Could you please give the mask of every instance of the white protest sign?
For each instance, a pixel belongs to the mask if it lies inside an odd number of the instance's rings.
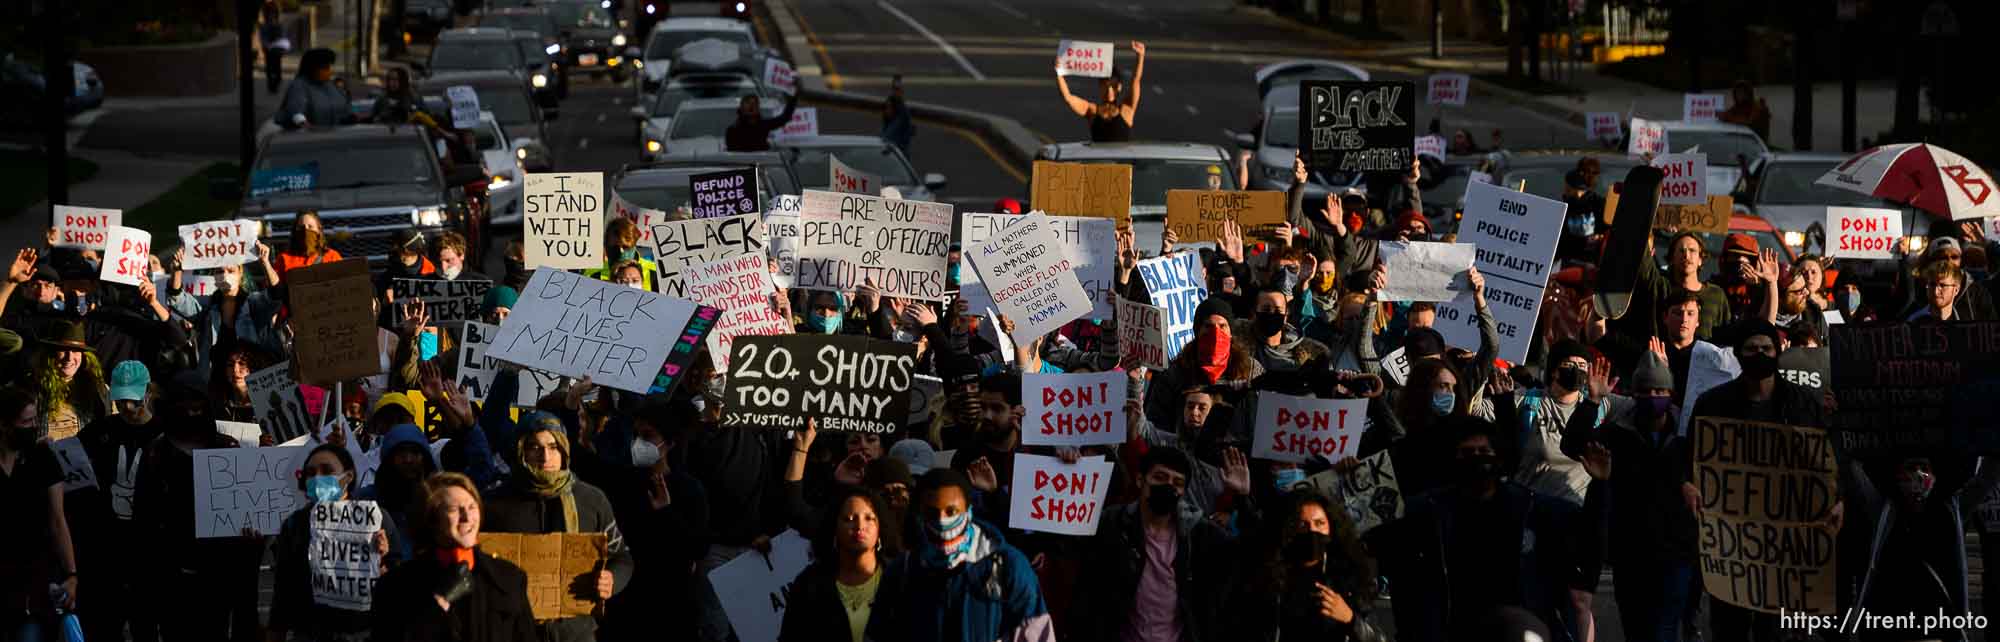
[[[1059,43],[1056,69],[1059,76],[1070,76],[1096,78],[1107,78],[1112,76],[1115,52],[1113,42],[1082,41],[1065,39]]]
[[[241,422],[221,420],[216,420],[215,424],[217,432],[233,438],[242,446],[254,447],[259,444],[263,431],[259,424],[252,422]]]
[[[1447,160],[1445,142],[1442,137],[1434,134],[1414,138],[1413,146],[1416,156],[1428,156],[1440,162]]]
[[[1387,282],[1377,294],[1378,301],[1448,301],[1469,288],[1460,277],[1473,264],[1475,247],[1468,243],[1449,243],[1378,241],[1380,262],[1387,268]]]
[[[946,297],[946,274],[951,235],[953,211],[952,205],[813,190],[805,191],[801,200],[801,237],[798,269],[794,276],[794,287],[811,290],[848,291],[868,281],[885,296],[944,301]]]
[[[788,97],[797,93],[797,81],[796,72],[789,62],[775,56],[767,57],[763,78],[765,86],[775,89]]]
[[[1465,105],[1469,90],[1469,75],[1460,73],[1439,73],[1428,76],[1427,104],[1445,104],[1459,106]]]
[[[1668,147],[1667,132],[1662,124],[1635,117],[1631,121],[1627,152],[1630,156],[1642,156],[1647,154],[1658,155],[1667,153]]]
[[[476,321],[466,321],[461,331],[456,383],[459,390],[473,400],[484,403],[499,369],[496,363],[485,354],[498,334],[499,326]]]
[[[108,282],[137,286],[150,283],[151,271],[149,259],[151,240],[151,233],[135,228],[118,226],[111,228],[99,273],[99,279]]]
[[[58,231],[55,247],[98,250],[107,250],[110,230],[122,224],[122,210],[62,205],[54,205],[52,226]]]
[[[1404,502],[1390,453],[1386,449],[1368,457],[1357,459],[1358,466],[1345,475],[1330,469],[1314,475],[1305,482],[1322,496],[1341,503],[1358,534],[1363,534],[1384,523],[1400,518],[1403,514]]]
[[[765,232],[761,215],[752,213],[733,216],[669,221],[654,225],[652,229],[656,264],[659,272],[658,287],[660,293],[675,297],[686,297],[686,283],[683,275],[694,266],[725,258],[764,252]]]
[[[1724,109],[1724,96],[1720,94],[1710,94],[1688,93],[1683,96],[1683,120],[1692,123],[1714,123],[1718,121],[1718,116]]]
[[[236,266],[255,261],[258,242],[259,222],[249,220],[226,220],[222,221],[206,221],[179,226],[178,231],[184,252],[183,268],[189,270],[200,270]]]
[[[780,287],[791,288],[796,271],[801,223],[799,213],[801,205],[799,197],[795,195],[782,195],[771,198],[764,217],[767,240],[767,255],[776,266],[774,279]]]
[[[1826,229],[1834,235],[1826,243],[1828,256],[1835,258],[1884,259],[1895,258],[1892,252],[1904,235],[1901,211],[1892,209],[1829,206],[1827,212]]]
[[[1680,154],[1663,154],[1655,156],[1651,164],[1663,172],[1660,203],[1674,205],[1704,205],[1708,204],[1707,173],[1707,155],[1699,153],[1684,153]]]
[[[476,92],[472,87],[464,85],[455,85],[446,88],[445,95],[450,104],[449,108],[453,129],[470,130],[479,126],[480,103]]]
[[[1841,312],[1837,310],[1827,310],[1823,312],[1823,319],[1827,325],[1837,325],[1845,323]]]
[[[525,231],[524,260],[528,268],[547,267],[561,269],[594,269],[603,267],[603,241],[601,229],[603,222],[603,174],[599,172],[577,173],[527,173],[523,191]]]
[[[748,551],[709,572],[707,578],[721,604],[739,642],[775,642],[792,592],[791,586],[810,561],[810,543],[794,531],[788,530],[769,541],[771,549],[768,554]]]
[[[382,529],[382,513],[375,501],[337,501],[313,504],[309,516],[309,537],[306,555],[315,604],[344,610],[365,612],[370,609],[376,581],[380,577],[381,563],[374,541],[374,535]]]
[[[694,266],[685,272],[688,296],[696,302],[720,310],[719,318],[706,337],[708,353],[718,372],[727,372],[734,339],[740,336],[753,336],[790,334],[795,330],[788,318],[778,313],[771,303],[777,288],[770,277],[766,256],[761,253],[752,253]]]
[[[493,358],[572,377],[591,377],[596,384],[646,395],[675,342],[697,309],[692,302],[551,269],[537,269],[522,292],[519,303],[499,327],[499,335],[486,353]]]
[[[1023,215],[1023,220],[1004,229],[995,237],[967,250],[963,258],[969,259],[980,274],[997,311],[1008,316],[1015,324],[1012,338],[1018,344],[1028,344],[1075,319],[1087,316],[1092,308],[1091,301],[1074,273],[1054,223],[1046,215]]]
[[[1162,308],[1118,296],[1116,318],[1121,361],[1135,357],[1141,366],[1163,370],[1177,349],[1170,349],[1166,334],[1165,313]]]
[[[1379,365],[1385,376],[1398,386],[1406,385],[1407,376],[1411,368],[1410,362],[1405,352],[1406,348],[1400,347],[1379,359]]]
[[[774,142],[785,141],[815,136],[819,136],[819,121],[816,107],[796,107],[792,116],[782,128],[772,132],[771,137]]]
[[[1112,303],[1117,242],[1115,220],[1080,217],[1048,217],[1050,222],[1060,236],[1072,270],[1091,299],[1092,309],[1089,318],[1100,320],[1110,319],[1115,311]],[[960,246],[971,247],[991,239],[1001,230],[1024,219],[1021,215],[1001,214],[966,213],[960,218]],[[986,288],[963,289],[966,284],[981,283],[977,270],[961,268],[959,275],[962,293],[972,311],[983,312],[991,308],[992,302]]]
[[[1586,117],[1586,136],[1593,141],[1608,141],[1617,140],[1623,134],[1622,127],[1623,116],[1616,112],[1587,112]]]
[[[1472,182],[1490,184],[1494,184],[1493,176],[1489,173],[1476,170],[1473,170],[1468,173],[1468,182]]]
[[[830,176],[828,186],[832,192],[868,195],[872,196],[878,194],[883,184],[877,176],[848,166],[841,162],[837,156],[828,153],[827,157]]]
[[[1360,437],[1367,420],[1367,399],[1326,399],[1288,395],[1267,391],[1256,392],[1257,410],[1253,426],[1252,457],[1272,461],[1301,463],[1314,459],[1335,461],[1358,452]]]
[[[1682,398],[1678,429],[1680,435],[1686,436],[1693,419],[1693,410],[1699,397],[1715,387],[1734,379],[1741,374],[1741,367],[1731,350],[1724,349],[1704,341],[1697,340],[1691,347],[1685,392]]]
[[[906,425],[919,426],[927,426],[938,409],[942,405],[943,389],[942,379],[934,376],[918,374],[913,376],[910,389],[909,416]]]
[[[1086,536],[1095,534],[1103,514],[1104,503],[1113,480],[1113,464],[1101,456],[1086,457],[1073,464],[1065,464],[1058,458],[1022,453],[1014,456],[1008,528],[1068,535]]]
[[[1175,253],[1139,261],[1136,267],[1144,282],[1153,305],[1161,309],[1164,315],[1166,359],[1171,361],[1194,336],[1194,311],[1208,296],[1205,270],[1197,251],[1181,251]]]
[[[1564,203],[1488,184],[1468,184],[1459,240],[1472,242],[1477,248],[1474,265],[1485,279],[1487,301],[1501,339],[1497,357],[1518,363],[1526,359],[1567,208]],[[1477,350],[1480,340],[1476,305],[1469,291],[1449,302],[1439,304],[1434,326],[1450,345]]]
[[[248,528],[261,535],[277,535],[283,520],[305,504],[306,499],[298,486],[298,474],[309,447],[248,447],[195,450],[193,454],[192,482],[195,538],[238,537]]]
[[[290,374],[290,363],[281,363],[250,374],[246,379],[246,386],[256,418],[269,428],[275,442],[283,442],[310,432],[316,421],[306,407],[299,385]],[[255,445],[255,433],[245,445]]]
[[[1113,370],[1104,372],[1052,374],[1027,373],[1022,376],[1022,400],[1026,408],[1020,437],[1024,445],[1078,446],[1123,443],[1127,430],[1123,406],[1128,378],[1125,372]]]
[[[80,440],[74,437],[50,442],[50,447],[64,474],[64,492],[71,492],[85,488],[99,487],[94,468]]]

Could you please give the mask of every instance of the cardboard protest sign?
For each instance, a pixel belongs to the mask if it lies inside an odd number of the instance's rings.
[[[1689,205],[1706,204],[1708,200],[1707,179],[1707,155],[1699,153],[1663,154],[1655,156],[1651,162],[1653,166],[1661,169],[1665,175],[1661,184],[1660,203],[1672,205]]]
[[[1427,104],[1437,105],[1442,104],[1461,106],[1465,105],[1469,90],[1469,75],[1460,73],[1436,73],[1427,77]]]
[[[311,161],[297,166],[279,167],[254,171],[251,175],[249,193],[252,198],[259,198],[281,193],[300,192],[308,192],[316,189],[319,175],[319,166],[317,161]]]
[[[588,269],[603,268],[603,174],[599,172],[576,173],[526,173],[523,193],[525,230],[524,249],[525,265],[530,268]]]
[[[106,251],[111,229],[122,225],[122,210],[63,205],[54,205],[52,226],[58,231],[55,247]]]
[[[1795,344],[1779,355],[1778,376],[1792,383],[1808,389],[1815,393],[1816,397],[1827,389],[1831,382],[1831,357],[1829,349],[1825,346],[1809,347]]]
[[[1116,319],[1119,335],[1120,361],[1136,358],[1141,366],[1163,370],[1182,344],[1173,344],[1167,340],[1164,309],[1119,296],[1117,300],[1117,314]]]
[[[953,216],[952,205],[809,190],[801,198],[800,256],[793,286],[801,289],[847,291],[869,282],[885,296],[945,301],[947,286],[946,277]]]
[[[1113,72],[1114,56],[1114,44],[1110,42],[1085,41],[1064,39],[1059,43],[1057,56],[1056,69],[1058,76],[1072,76],[1094,78],[1110,78]]]
[[[829,189],[834,192],[877,196],[884,185],[878,177],[870,173],[853,168],[841,162],[837,156],[828,153],[827,158],[829,169]]]
[[[691,209],[695,218],[712,218],[758,213],[758,178],[756,168],[742,168],[717,172],[690,175]]]
[[[1627,153],[1632,156],[1641,156],[1649,154],[1657,156],[1668,153],[1668,137],[1663,125],[1645,119],[1634,117],[1631,121]]]
[[[1383,523],[1399,519],[1403,514],[1404,502],[1390,453],[1385,450],[1368,457],[1357,459],[1359,466],[1349,473],[1344,475],[1330,469],[1311,476],[1304,483],[1323,497],[1339,502],[1355,526],[1357,535],[1364,534]]]
[[[1174,189],[1167,192],[1167,227],[1175,232],[1181,244],[1219,240],[1224,222],[1235,222],[1241,226],[1247,236],[1254,229],[1268,235],[1272,227],[1287,225],[1286,194],[1278,191],[1223,191]]]
[[[141,229],[120,226],[110,228],[99,272],[99,279],[108,282],[137,286],[149,283],[151,272],[149,259],[151,244],[151,234]]]
[[[771,280],[766,258],[761,252],[718,260],[697,266],[686,273],[689,296],[699,304],[721,310],[721,317],[707,336],[708,353],[718,372],[727,372],[733,343],[736,337],[791,334],[794,330],[789,318],[778,313],[771,302],[777,288]]]
[[[1828,327],[1832,383],[1839,411],[1829,416],[1845,451],[1858,457],[1920,449],[1949,449],[1967,454],[2000,453],[2000,434],[1991,427],[2000,399],[2000,321],[1954,321],[1921,325],[1847,323]]]
[[[819,420],[818,430],[887,434],[901,429],[908,410],[908,394],[916,358],[914,344],[840,335],[738,336],[731,356],[722,422],[723,427],[804,430],[810,417]]]
[[[453,129],[470,130],[478,127],[481,108],[477,93],[472,87],[464,85],[456,85],[445,88],[445,93],[449,106]]]
[[[1090,298],[1092,306],[1089,318],[1101,320],[1110,319],[1115,311],[1110,300],[1114,297],[1117,238],[1115,221],[1080,217],[1046,217],[1047,221],[1057,232],[1074,274]],[[968,213],[961,216],[960,243],[962,247],[971,247],[991,239],[1003,229],[1025,219],[1017,215]],[[960,267],[961,296],[965,298],[972,311],[982,313],[992,307],[991,298],[984,287],[964,289],[966,283],[982,283],[977,270]]]
[[[376,581],[379,577],[382,566],[373,538],[382,529],[383,513],[374,501],[336,501],[313,504],[309,516],[309,534],[306,552],[314,603],[346,611],[370,611]]]
[[[1301,83],[1299,140],[1298,145],[1309,167],[1315,170],[1348,173],[1376,171],[1406,173],[1412,160],[1411,144],[1415,137],[1414,87],[1408,82],[1351,81],[1324,81],[1308,80]]]
[[[64,478],[64,492],[71,492],[87,488],[99,487],[94,467],[78,437],[49,442],[49,446],[62,470]]]
[[[1074,216],[1111,219],[1117,221],[1119,230],[1131,227],[1131,207],[1132,169],[1130,165],[1105,163],[1067,163],[1037,160],[1033,163],[1031,183],[1031,209],[1055,216]]]
[[[772,142],[781,142],[820,135],[819,120],[817,116],[817,109],[813,107],[795,107],[791,119],[780,129],[772,132]]]
[[[330,386],[335,382],[369,377],[382,372],[373,303],[374,288],[365,259],[358,258],[290,269],[285,276],[295,337],[293,360],[301,382]]]
[[[1734,209],[1733,197],[1727,195],[1709,194],[1703,203],[1690,205],[1658,205],[1655,210],[1654,229],[1682,231],[1693,231],[1720,235],[1728,232],[1730,219]],[[1607,206],[1615,204],[1616,199],[1607,198]]]
[[[1587,112],[1586,117],[1586,136],[1593,141],[1615,141],[1623,135],[1622,124],[1622,115],[1616,112]]]
[[[248,447],[194,450],[193,454],[194,536],[198,538],[239,537],[247,527],[262,535],[277,535],[283,520],[305,504],[306,498],[299,488],[297,474],[310,447]]]
[[[392,279],[392,290],[395,301],[400,305],[416,299],[424,302],[426,312],[434,323],[457,323],[480,318],[484,298],[494,285],[493,281],[477,280],[461,280],[447,281],[431,279],[399,279]]]
[[[556,270],[539,269],[521,293],[519,304],[499,328],[499,335],[486,353],[493,358],[572,377],[591,377],[595,384],[645,394],[666,361],[678,333],[689,325],[697,306],[687,301]]]
[[[1206,274],[1198,253],[1193,251],[1183,251],[1139,261],[1136,267],[1144,282],[1151,302],[1164,313],[1166,359],[1170,361],[1194,336],[1194,311],[1209,294],[1206,284]]]
[[[770,540],[770,554],[743,554],[709,572],[707,577],[739,642],[776,642],[790,597],[792,584],[809,564],[811,543],[794,531],[788,530]]]
[[[1101,456],[1086,457],[1073,464],[1065,464],[1058,458],[1022,453],[1014,456],[1008,528],[1068,535],[1086,536],[1095,534],[1102,518],[1105,500],[1113,481],[1113,464]]]
[[[1832,258],[1887,259],[1894,258],[1894,252],[1904,235],[1902,212],[1893,209],[1829,206],[1827,210],[1827,222],[1825,228],[1832,236],[1827,243],[1827,255]]]
[[[1121,443],[1125,441],[1127,426],[1123,408],[1127,375],[1123,371],[1052,374],[1028,373],[1022,376],[1022,400],[1026,408],[1020,437],[1024,445],[1078,446]]]
[[[1743,608],[1768,613],[1833,613],[1835,608],[1835,530],[1827,521],[1842,492],[1838,488],[1834,447],[1825,431],[1819,429],[1703,416],[1696,418],[1692,436],[1694,464],[1693,481],[1700,493],[1699,529],[1700,567],[1705,590],[1715,598]]]
[[[187,270],[200,270],[242,265],[256,260],[260,223],[249,220],[227,220],[223,221],[206,221],[179,226],[178,231],[184,253],[183,268]]]
[[[1094,307],[1075,274],[1050,217],[1037,214],[1023,216],[1022,220],[1000,231],[997,236],[974,247],[966,248],[963,258],[969,260],[979,273],[998,312],[1007,315],[1014,323],[1013,339],[1020,344],[1030,343],[1075,319],[1087,316]]]
[[[1463,243],[1379,241],[1378,257],[1387,270],[1387,281],[1377,295],[1377,301],[1449,301],[1470,287],[1462,276],[1473,263],[1475,245]]]
[[[1367,399],[1329,399],[1296,396],[1267,391],[1256,392],[1256,410],[1251,457],[1274,461],[1301,463],[1314,459],[1335,461],[1358,452],[1360,437],[1367,419]]]
[[[311,433],[316,421],[313,415],[307,411],[298,383],[291,375],[289,363],[281,363],[253,373],[246,379],[246,387],[251,399],[255,416],[277,443]]]
[[[1497,357],[1519,363],[1526,359],[1567,209],[1562,202],[1483,183],[1468,184],[1458,240],[1476,245],[1474,265],[1485,279],[1487,302],[1501,340]],[[1451,301],[1438,305],[1435,327],[1451,345],[1469,349],[1479,348],[1478,316],[1470,291]]]
[[[1718,94],[1686,93],[1683,100],[1683,120],[1692,123],[1713,123],[1718,122],[1718,115],[1725,110],[1724,95]]]
[[[797,78],[795,70],[788,61],[775,56],[767,57],[763,75],[763,84],[787,96],[797,94]]]
[[[516,564],[527,574],[527,593],[535,620],[596,616],[600,605],[595,598],[595,579],[578,579],[601,570],[607,558],[607,539],[605,533],[567,533],[533,534],[483,532],[478,535],[480,551]],[[578,586],[590,587],[588,598],[579,596]]]
[[[1447,161],[1446,145],[1444,137],[1433,134],[1416,138],[1413,143],[1413,148],[1416,155],[1420,157],[1427,156],[1441,162]]]
[[[752,213],[718,218],[703,218],[663,222],[652,226],[655,260],[659,271],[658,288],[661,294],[676,297],[686,297],[684,273],[694,266],[724,258],[764,252],[766,233],[759,214]]]

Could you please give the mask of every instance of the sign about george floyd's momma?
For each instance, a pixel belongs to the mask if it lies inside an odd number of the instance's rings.
[[[915,344],[839,335],[738,336],[733,345],[722,421],[723,427],[804,430],[809,419],[819,419],[818,430],[884,434],[900,430],[908,414],[908,399],[916,362]]]
[[[948,254],[952,241],[953,209],[951,205],[812,190],[802,195],[800,249],[794,286],[800,289],[846,291],[869,282],[885,296],[945,301]]]
[[[588,376],[598,385],[645,394],[653,383],[682,329],[686,327],[697,309],[694,303],[557,270],[539,269],[532,276],[514,310],[502,324],[487,356],[532,368],[578,378]]]
[[[1700,494],[1698,543],[1703,584],[1709,595],[1739,607],[1767,613],[1833,613],[1835,609],[1835,531],[1827,521],[1840,497],[1833,445],[1826,432],[1818,429],[1702,416],[1692,422],[1693,481]]]

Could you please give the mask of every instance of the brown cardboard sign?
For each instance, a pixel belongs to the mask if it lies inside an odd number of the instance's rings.
[[[528,594],[534,617],[537,621],[594,615],[601,605],[595,598],[596,582],[593,574],[602,569],[607,557],[607,539],[604,533],[577,534],[573,533],[531,534],[482,532],[479,541],[480,549],[492,556],[513,562],[526,573]]]
[[[1693,450],[1693,479],[1701,499],[1698,536],[1701,574],[1706,591],[1717,600],[1760,612],[1832,614],[1835,610],[1835,531],[1827,520],[1840,497],[1832,439],[1821,429],[1704,416],[1695,418],[1689,432]]]
[[[1287,224],[1286,193],[1276,191],[1234,191],[1180,190],[1168,190],[1167,201],[1167,227],[1174,231],[1180,243],[1212,241],[1220,238],[1223,223],[1233,221],[1241,226],[1246,236],[1268,236],[1273,227]]]
[[[1131,225],[1132,169],[1131,165],[1102,163],[1068,163],[1038,160],[1034,162],[1031,195],[1031,208],[1052,215],[1106,218],[1118,221],[1118,229],[1129,229]]]
[[[1677,231],[1689,231],[1705,233],[1724,234],[1728,232],[1730,219],[1733,209],[1733,198],[1726,195],[1710,195],[1706,205],[1682,205],[1660,204],[1655,211],[1654,229],[1671,229]]]
[[[374,292],[365,258],[295,268],[286,272],[284,279],[295,338],[294,357],[299,381],[330,388],[336,382],[372,376],[382,373],[372,300]]]

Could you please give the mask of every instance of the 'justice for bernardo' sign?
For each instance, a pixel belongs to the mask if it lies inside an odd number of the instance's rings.
[[[724,427],[804,430],[809,419],[819,419],[819,430],[887,434],[901,429],[908,414],[908,398],[916,358],[914,344],[837,335],[738,336],[733,345],[722,423]]]

